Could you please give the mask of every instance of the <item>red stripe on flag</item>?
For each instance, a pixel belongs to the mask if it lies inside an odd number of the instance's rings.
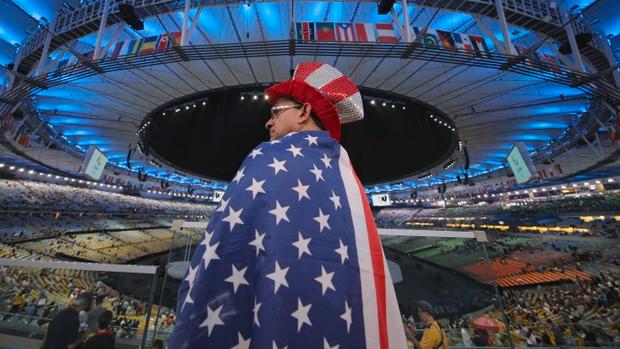
[[[367,230],[369,245],[370,255],[373,268],[373,272],[375,284],[379,333],[379,339],[380,349],[389,349],[389,344],[387,326],[386,301],[385,269],[383,252],[379,236],[371,210],[365,194],[365,190],[356,174],[353,172],[353,176],[356,180],[359,190],[361,202],[364,209],[364,213]]]
[[[303,81],[310,75],[322,66],[323,66],[323,63],[315,62],[307,62],[309,63],[299,64],[295,72],[294,79],[296,80]]]
[[[349,78],[343,75],[336,79],[330,82],[321,89],[324,95],[330,96],[331,104],[335,104],[349,97],[359,91],[358,90],[357,87],[351,82]]]
[[[367,42],[369,40],[366,34],[366,29],[363,23],[354,23],[353,25],[356,33],[357,35],[357,41]]]

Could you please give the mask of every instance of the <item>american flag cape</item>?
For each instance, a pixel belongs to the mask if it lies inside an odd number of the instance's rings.
[[[227,190],[206,229],[204,238],[195,251],[186,276],[179,289],[176,324],[168,348],[290,348],[369,348],[374,349],[407,348],[403,327],[393,287],[375,224],[362,186],[354,172],[346,151],[324,131],[304,131],[287,135],[279,140],[261,143],[247,156]]]

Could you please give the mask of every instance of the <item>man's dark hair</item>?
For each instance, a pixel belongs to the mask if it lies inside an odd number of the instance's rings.
[[[315,123],[321,130],[325,130],[325,128],[322,122],[319,118],[315,113],[311,113],[311,118]]]
[[[89,292],[81,292],[75,299],[75,304],[82,307],[87,308],[92,304],[93,300],[93,295]]]
[[[432,316],[434,315],[433,312],[433,308],[431,304],[426,301],[422,300],[421,300],[416,303],[416,305],[417,309],[427,313]]]
[[[99,295],[95,297],[95,304],[97,305],[101,305],[103,302],[105,298],[105,296],[103,295]]]
[[[311,112],[310,116],[311,118],[317,126],[318,127],[322,130],[325,130],[325,127],[319,117],[313,112]],[[285,96],[285,98],[287,98],[293,101],[298,104],[302,105],[305,103],[301,102],[300,102],[292,97],[288,96]]]
[[[153,341],[152,348],[155,349],[162,349],[164,348],[163,343],[164,342],[160,339],[156,339]]]
[[[109,327],[111,322],[113,318],[113,314],[110,310],[106,310],[100,314],[98,318],[98,328],[101,329],[105,329]]]

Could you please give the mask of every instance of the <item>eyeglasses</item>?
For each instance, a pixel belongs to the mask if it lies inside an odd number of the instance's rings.
[[[294,104],[292,105],[285,105],[273,106],[271,109],[271,118],[273,119],[277,118],[280,113],[285,110],[293,108],[298,108],[302,106],[299,104]]]

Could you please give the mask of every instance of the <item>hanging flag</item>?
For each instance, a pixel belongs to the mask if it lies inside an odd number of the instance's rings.
[[[490,57],[490,52],[486,43],[483,37],[482,36],[470,35],[471,42],[474,49],[474,50],[478,56],[482,56],[483,54],[487,57]]]
[[[179,30],[178,32],[174,32],[170,34],[169,40],[171,44],[171,46],[169,47],[180,46],[181,46],[181,40],[182,34]]]
[[[135,39],[137,40],[132,40],[128,42],[127,46],[124,46],[123,56],[124,55],[131,55],[135,54],[140,51],[139,50],[142,42],[142,39]]]
[[[439,30],[436,30],[436,33],[439,40],[441,44],[441,46],[447,49],[453,49],[455,48],[455,44],[453,36],[451,32]]]
[[[120,50],[122,49],[124,44],[125,44],[125,41],[118,41],[120,42],[116,42],[114,47],[112,50],[110,57],[110,59],[115,59],[120,55],[122,51]]]
[[[167,50],[169,45],[169,38],[168,34],[164,33],[159,38],[159,40],[156,46],[156,47],[155,51],[160,52]]]
[[[328,22],[318,22],[316,23],[317,33],[317,40],[320,41],[336,41],[334,23]]]
[[[453,33],[453,37],[455,44],[456,48],[464,50],[468,52],[469,53],[473,54],[473,47],[470,40],[468,34]]]
[[[399,42],[398,41],[392,23],[376,23],[377,34],[378,40],[376,41],[383,43],[391,43],[395,44]]]
[[[314,23],[312,22],[298,22],[296,23],[297,35],[297,39],[300,40],[307,41],[311,41],[315,40],[314,29]]]
[[[159,35],[155,36],[151,36],[143,39],[143,41],[139,52],[140,52],[141,55],[149,54],[154,52],[157,45],[159,39]]]
[[[355,34],[355,41],[362,42],[376,42],[375,28],[372,23],[353,23],[354,30]]]
[[[429,28],[422,36],[420,41],[424,46],[429,47],[440,47],[440,41],[436,34],[435,30]]]
[[[336,33],[337,41],[354,41],[354,32],[353,27],[351,23],[337,23],[336,26]]]
[[[544,63],[548,66],[549,66],[552,71],[557,73],[560,72],[559,66],[558,66],[556,58],[554,56],[546,54],[547,53],[542,53],[542,59]]]

